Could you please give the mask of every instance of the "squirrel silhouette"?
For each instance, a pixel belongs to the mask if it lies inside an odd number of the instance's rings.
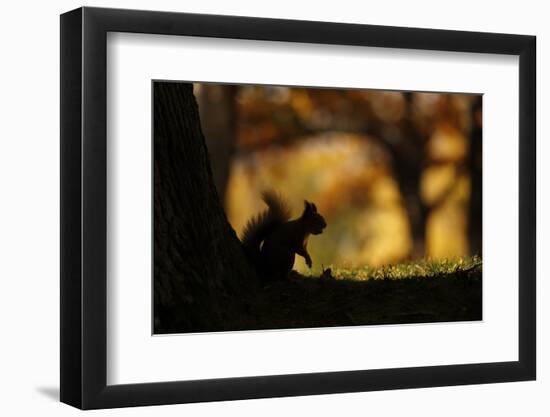
[[[267,281],[283,280],[287,278],[294,265],[295,253],[303,257],[308,267],[312,268],[312,260],[307,250],[308,236],[321,234],[327,224],[322,216],[318,213],[315,204],[304,200],[304,213],[298,218],[290,221],[291,215],[288,206],[283,198],[272,191],[266,191],[262,193],[262,198],[268,208],[259,214],[251,218],[246,225],[242,234],[241,241],[247,257],[261,277]]]

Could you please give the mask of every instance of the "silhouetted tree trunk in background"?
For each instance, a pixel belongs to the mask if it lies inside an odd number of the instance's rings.
[[[426,225],[429,209],[422,201],[420,195],[420,178],[422,171],[417,169],[415,170],[409,170],[401,166],[407,162],[397,161],[396,178],[398,179],[398,183],[403,201],[403,205],[407,214],[413,246],[411,256],[411,258],[421,258],[426,256]]]
[[[236,142],[236,129],[237,111],[235,103],[235,99],[238,87],[234,85],[205,84],[200,85],[200,91],[197,95],[201,120],[208,120],[208,123],[202,127],[210,157],[214,180],[218,192],[223,204],[230,170],[230,165]]]
[[[394,176],[397,182],[406,214],[408,219],[413,246],[410,256],[412,258],[420,258],[426,255],[425,241],[426,237],[426,225],[429,209],[422,200],[420,193],[420,183],[424,163],[426,140],[414,125],[412,111],[413,93],[405,92],[404,97],[406,101],[406,111],[402,121],[401,129],[386,129],[384,123],[379,120],[370,124],[365,133],[383,147],[391,157]]]
[[[225,321],[231,321],[233,328],[247,308],[245,293],[254,285],[255,277],[246,260],[235,232],[228,223],[214,185],[210,164],[200,124],[199,115],[191,84],[179,83],[155,82],[154,87],[154,316],[156,332],[207,330],[223,330]]]
[[[401,141],[406,147],[402,149],[396,162],[396,175],[408,217],[413,241],[413,246],[412,257],[424,257],[426,254],[426,225],[429,209],[422,200],[420,189],[421,178],[424,167],[426,140],[414,125],[413,116],[413,93],[409,92],[405,92],[404,97],[406,101],[406,113],[404,119],[404,140]]]
[[[482,255],[482,125],[481,120],[478,120],[478,114],[482,109],[482,96],[476,98],[475,104],[472,107],[472,129],[470,133],[470,143],[469,166],[471,189],[468,218],[468,233],[470,245],[470,253]]]

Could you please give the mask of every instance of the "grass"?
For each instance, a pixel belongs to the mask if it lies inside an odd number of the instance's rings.
[[[326,270],[330,270],[330,278],[351,280],[358,281],[364,281],[374,279],[408,279],[412,277],[420,278],[433,277],[441,277],[446,275],[464,272],[476,271],[481,272],[481,268],[482,262],[480,257],[476,256],[471,257],[451,259],[438,259],[436,260],[426,259],[414,262],[410,262],[384,266],[377,268],[367,266],[358,268],[347,268],[331,265],[324,269],[325,277],[329,278]],[[302,277],[315,278],[319,278],[319,276],[309,275],[302,275]]]
[[[321,327],[468,321],[482,320],[482,260],[478,257],[446,260],[425,260],[384,266],[379,268],[364,267],[358,268],[326,267],[321,275],[302,275],[294,271],[289,279],[262,286],[251,292],[244,291],[241,295],[242,310],[236,317],[229,310],[225,313],[223,322],[191,329],[171,328],[165,329],[163,333],[176,333],[184,331],[202,332],[302,328],[316,328]]]
[[[482,261],[478,256],[458,259],[442,260],[425,260],[375,268],[366,267],[353,269],[330,266],[321,276],[294,274],[288,282],[279,282],[266,286],[258,293],[250,311],[256,324],[248,328],[265,329],[298,328],[340,326],[415,323],[466,321],[482,320]]]

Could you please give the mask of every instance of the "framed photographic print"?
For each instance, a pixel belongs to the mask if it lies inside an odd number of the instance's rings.
[[[61,15],[61,401],[85,409],[533,380],[536,374],[535,259],[535,38],[530,36],[129,10],[82,8]]]

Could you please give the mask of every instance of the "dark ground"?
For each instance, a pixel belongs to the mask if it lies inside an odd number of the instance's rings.
[[[396,273],[384,272],[386,277],[360,280],[347,278],[317,277],[306,277],[294,272],[292,279],[286,282],[278,282],[262,287],[246,298],[246,313],[237,320],[229,318],[221,327],[193,329],[171,329],[160,332],[165,333],[200,332],[320,327],[438,322],[473,321],[482,319],[482,270],[481,263],[467,262],[461,266],[437,269],[451,270],[443,273],[430,271],[407,277],[395,277]]]

